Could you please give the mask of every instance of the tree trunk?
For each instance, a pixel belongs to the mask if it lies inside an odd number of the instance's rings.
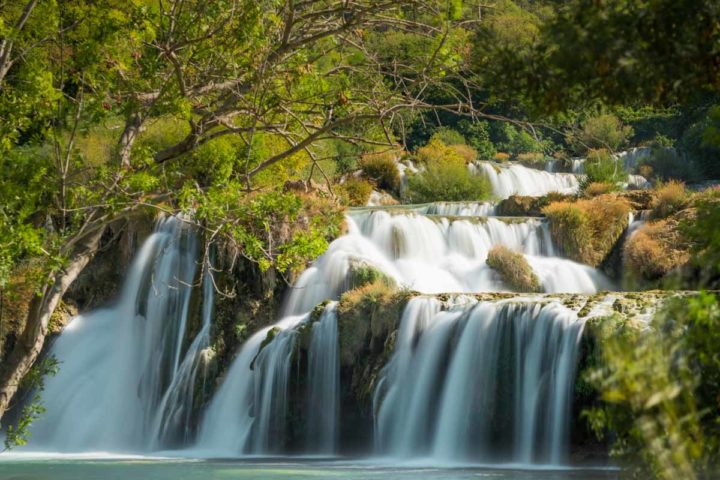
[[[118,153],[121,169],[129,169],[131,166],[131,158],[132,148],[141,130],[145,117],[140,113],[134,113],[127,121],[124,129],[118,143]]]
[[[44,287],[40,293],[31,299],[26,324],[21,336],[10,354],[7,364],[0,367],[0,419],[8,409],[22,379],[28,372],[35,362],[43,347],[48,330],[49,321],[58,304],[69,287],[93,257],[98,249],[105,226],[90,233],[78,242],[71,255],[67,266],[56,273],[49,283]]]

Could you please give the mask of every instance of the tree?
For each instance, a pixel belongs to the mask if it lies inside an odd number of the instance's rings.
[[[0,108],[9,113],[19,94],[26,96],[28,107],[18,115],[0,119],[4,148],[22,162],[13,164],[13,174],[0,177],[0,283],[18,267],[31,261],[39,264],[37,294],[32,299],[22,337],[0,369],[0,417],[44,345],[49,317],[70,285],[97,251],[108,226],[146,208],[166,213],[189,212],[211,242],[222,238],[261,267],[291,272],[323,251],[336,223],[323,217],[337,214],[330,208],[310,219],[307,231],[296,231],[279,243],[274,240],[272,226],[292,221],[313,208],[292,192],[282,192],[285,180],[322,176],[332,197],[332,187],[322,163],[332,157],[336,142],[377,147],[395,145],[394,128],[404,110],[431,108],[468,114],[475,112],[466,92],[449,82],[462,67],[464,57],[459,45],[465,26],[461,15],[441,0],[412,1],[328,0],[299,1],[199,0],[146,0],[95,2],[30,2],[26,22],[2,33],[3,47],[32,54],[14,55],[0,90]],[[378,41],[389,29],[422,38],[429,47],[425,56],[400,69]],[[441,105],[429,101],[424,91],[449,91]],[[45,79],[40,92],[26,77],[42,71]],[[38,186],[30,192],[23,182],[30,177]],[[21,40],[33,50],[18,49]],[[13,3],[19,19],[23,10]],[[103,148],[87,147],[94,142]]]

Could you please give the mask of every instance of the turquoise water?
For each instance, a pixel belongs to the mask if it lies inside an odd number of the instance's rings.
[[[471,468],[391,467],[365,464],[289,461],[249,462],[239,461],[164,461],[147,459],[103,460],[5,460],[0,457],[0,480],[123,480],[132,479],[155,480],[225,480],[229,479],[278,480],[342,479],[353,480],[462,480],[479,479],[502,480],[607,480],[617,478],[617,472],[590,470],[566,470],[562,471]]]

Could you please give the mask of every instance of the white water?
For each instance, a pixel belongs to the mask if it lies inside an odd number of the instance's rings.
[[[373,265],[404,287],[425,293],[507,291],[507,287],[485,261],[490,248],[500,244],[524,254],[546,292],[592,293],[612,286],[597,270],[556,256],[545,221],[538,218],[498,219],[493,203],[453,202],[397,209],[354,211],[347,219],[348,233],[331,243],[326,253],[301,275],[286,298],[285,313],[276,324],[263,328],[244,343],[196,425],[210,355],[213,287],[204,275],[202,321],[193,339],[187,336],[191,288],[196,272],[196,238],[175,219],[164,221],[140,251],[128,275],[123,295],[115,307],[75,318],[52,350],[62,363],[59,376],[48,380],[46,392],[48,415],[33,428],[32,448],[59,451],[149,451],[193,444],[192,455],[221,456],[281,454],[288,451],[289,387],[300,326],[308,324],[311,309],[325,300],[337,300],[349,287],[353,264]],[[428,297],[411,301],[404,313],[394,353],[375,392],[377,453],[407,457],[427,456],[452,460],[534,462],[560,462],[566,448],[567,390],[573,379],[574,351],[571,340],[581,327],[567,311],[526,299],[522,305],[475,304],[471,297],[455,297],[461,305],[448,309]],[[307,358],[307,411],[301,412],[306,430],[303,453],[334,454],[342,451],[337,436],[341,424],[338,328],[334,302],[312,326]],[[493,184],[497,197],[575,190],[578,180],[571,174],[551,174],[520,166],[502,167],[500,175],[485,161],[478,168],[490,167],[496,175]],[[502,390],[512,410],[496,408],[490,388]],[[517,363],[510,366],[500,361],[500,348],[513,350]],[[496,417],[511,427],[500,435],[492,423]]]
[[[526,167],[517,163],[506,165],[501,165],[486,161],[482,161],[471,164],[471,168],[475,173],[485,175],[489,180],[492,186],[494,195],[499,198],[506,198],[512,195],[535,196],[545,195],[552,192],[566,193],[576,193],[579,186],[577,175],[569,173],[552,173],[545,171]]]
[[[411,300],[404,312],[394,355],[385,369],[375,393],[376,446],[380,454],[400,457],[429,456],[440,460],[461,461],[498,461],[528,463],[538,462],[557,464],[565,460],[577,348],[583,326],[574,313],[555,303],[543,305],[533,301],[477,303],[462,298],[460,304],[443,311],[437,299],[419,297]]]
[[[48,411],[33,425],[31,445],[34,449],[50,449],[54,451],[139,451],[160,443],[173,435],[185,436],[190,426],[188,422],[192,398],[174,398],[183,391],[192,390],[197,372],[196,358],[206,337],[202,330],[186,353],[183,348],[189,313],[189,305],[196,268],[197,243],[195,237],[179,219],[169,218],[160,222],[138,253],[130,269],[120,298],[113,308],[100,310],[74,318],[49,351],[60,363],[59,374],[47,379],[43,396]],[[209,321],[210,314],[206,309],[205,321]],[[173,443],[183,438],[172,438]]]
[[[340,388],[338,335],[336,302],[327,305],[319,321],[312,325],[312,332],[311,341],[308,353],[308,404],[307,434],[306,445],[309,452],[319,454],[335,454],[337,450],[339,409],[339,396]]]

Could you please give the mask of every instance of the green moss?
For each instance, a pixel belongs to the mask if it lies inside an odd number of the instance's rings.
[[[395,280],[384,273],[377,268],[364,261],[356,259],[352,259],[350,262],[350,266],[348,274],[348,283],[351,290],[362,287],[369,284],[380,282],[389,288],[396,288],[397,284]]]

